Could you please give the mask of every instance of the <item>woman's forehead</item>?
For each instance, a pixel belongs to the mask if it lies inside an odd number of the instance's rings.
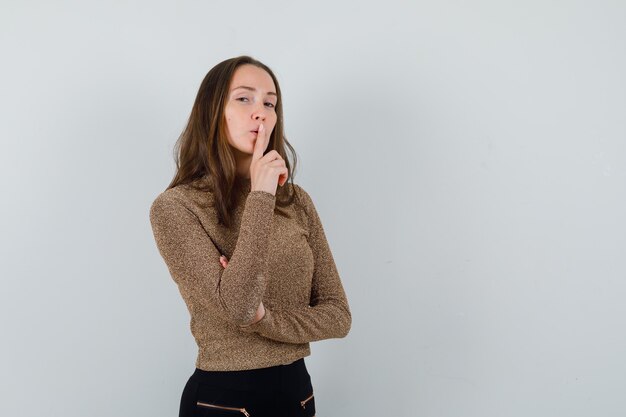
[[[231,91],[240,88],[250,90],[250,88],[266,93],[272,93],[276,94],[274,83],[270,75],[264,69],[251,65],[241,65],[234,73],[231,83]]]

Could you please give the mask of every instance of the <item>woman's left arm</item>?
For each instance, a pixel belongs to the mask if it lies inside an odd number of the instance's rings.
[[[347,335],[351,327],[351,313],[344,289],[342,284],[327,240],[318,214],[311,198],[302,188],[298,186],[298,191],[303,198],[309,224],[309,242],[314,258],[314,270],[312,282],[310,305],[301,308],[271,309],[265,308],[265,316],[255,323],[241,328],[243,332],[256,332],[265,337],[282,342],[299,344],[332,338],[342,338]]]

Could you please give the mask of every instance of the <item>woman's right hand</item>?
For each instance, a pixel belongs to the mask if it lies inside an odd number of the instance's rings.
[[[260,124],[255,143],[250,167],[251,191],[265,191],[275,196],[278,183],[282,186],[287,181],[288,171],[284,160],[276,150],[272,150],[265,155],[262,154],[267,148],[269,141],[269,137],[264,128],[263,124]]]
[[[253,322],[247,325],[245,325],[240,327],[245,327],[253,324],[259,321],[264,317],[265,313],[265,309],[263,303],[261,302],[255,316],[255,318]],[[224,267],[222,268],[226,268],[228,264],[228,259],[223,255],[221,256],[220,257],[220,264]]]

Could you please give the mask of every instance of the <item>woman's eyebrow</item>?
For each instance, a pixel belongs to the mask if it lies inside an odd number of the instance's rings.
[[[231,91],[233,91],[240,88],[246,89],[252,91],[258,91],[254,88],[249,86],[245,86],[241,85],[243,86],[239,86],[232,89]],[[269,92],[266,94],[276,96],[278,95],[274,92]]]

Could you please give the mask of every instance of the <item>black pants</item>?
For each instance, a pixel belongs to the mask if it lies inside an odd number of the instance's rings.
[[[288,365],[281,365],[265,368],[237,371],[207,371],[196,368],[186,384],[181,397],[179,417],[219,416],[234,417],[238,416],[261,417],[315,417],[315,405],[311,380],[303,358]]]

